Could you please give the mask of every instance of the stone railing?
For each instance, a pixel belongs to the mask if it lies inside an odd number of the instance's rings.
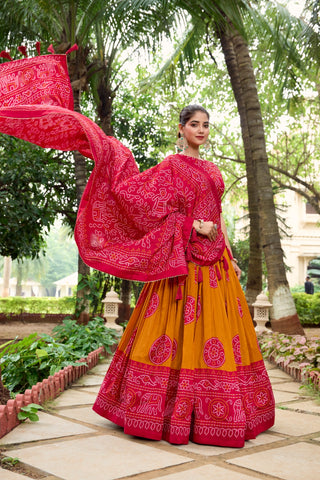
[[[92,352],[85,358],[78,360],[79,364],[85,361],[86,365],[72,366],[68,366],[51,376],[41,382],[39,382],[30,389],[28,389],[22,394],[17,394],[15,399],[8,400],[7,405],[0,405],[0,439],[21,423],[18,419],[18,414],[22,407],[26,406],[32,403],[41,405],[47,401],[52,400],[59,396],[66,388],[92,368],[97,365],[100,355],[106,355],[104,347],[101,347]]]

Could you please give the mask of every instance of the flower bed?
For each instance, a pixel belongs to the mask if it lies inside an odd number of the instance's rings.
[[[106,355],[105,347],[101,347],[88,354],[87,357],[79,360],[82,364],[78,366],[67,366],[58,372],[28,389],[22,394],[17,394],[15,399],[8,400],[7,405],[0,405],[0,439],[14,428],[21,423],[18,419],[18,414],[22,407],[26,406],[32,403],[40,405],[49,400],[52,400],[59,396],[68,386],[78,379],[98,363],[100,355]]]
[[[304,336],[297,335],[291,336],[275,332],[267,331],[258,334],[258,338],[263,357],[275,364],[284,371],[292,376],[296,380],[305,384],[311,384],[315,390],[320,390],[320,339],[316,337],[308,339]]]

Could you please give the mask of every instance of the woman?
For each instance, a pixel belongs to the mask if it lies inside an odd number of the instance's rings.
[[[165,278],[145,285],[102,385],[93,409],[99,414],[123,427],[126,433],[157,440],[162,439],[175,444],[184,444],[191,440],[197,443],[242,447],[246,439],[252,439],[259,433],[271,427],[274,421],[274,399],[246,302],[238,280],[241,274],[236,259],[232,256],[225,225],[221,213],[221,198],[224,186],[220,172],[215,165],[200,158],[199,147],[207,142],[209,131],[209,115],[205,109],[195,104],[183,109],[180,115],[179,136],[184,142],[182,153],[169,156],[159,165],[118,185],[117,193],[123,189],[137,192],[145,184],[144,177],[158,185],[172,187],[165,201],[173,208],[168,214],[167,207],[163,209],[168,217],[176,214],[177,204],[186,233],[184,246],[188,269],[187,275]]]
[[[241,273],[232,255],[221,213],[221,198],[224,187],[221,175],[216,166],[199,158],[199,147],[205,143],[209,132],[209,116],[201,106],[188,107],[181,112],[179,131],[186,141],[182,153],[170,156],[156,166],[140,174],[130,151],[114,138],[106,136],[94,122],[73,110],[72,91],[67,72],[66,56],[52,54],[3,63],[0,67],[0,131],[44,147],[65,150],[76,150],[95,161],[95,165],[82,198],[78,213],[75,236],[82,259],[90,266],[123,278],[148,282],[144,288],[102,386],[94,406],[96,412],[122,426],[127,433],[153,439],[163,439],[176,444],[188,443],[189,439],[197,443],[242,447],[244,442],[272,426],[274,421],[274,398],[263,362],[246,302],[237,277]]]

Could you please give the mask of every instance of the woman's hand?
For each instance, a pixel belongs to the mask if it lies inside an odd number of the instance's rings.
[[[237,263],[238,262],[233,259],[231,261],[232,264],[238,279],[239,280],[240,280],[241,274],[242,272]]]
[[[210,241],[214,241],[217,236],[217,224],[216,224],[211,221],[195,220],[193,223],[193,228],[195,228],[196,232],[204,236],[207,236]]]

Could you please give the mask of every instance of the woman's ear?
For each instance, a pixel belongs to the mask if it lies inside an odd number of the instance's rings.
[[[178,127],[180,135],[183,135],[183,128],[182,124],[178,124]]]

